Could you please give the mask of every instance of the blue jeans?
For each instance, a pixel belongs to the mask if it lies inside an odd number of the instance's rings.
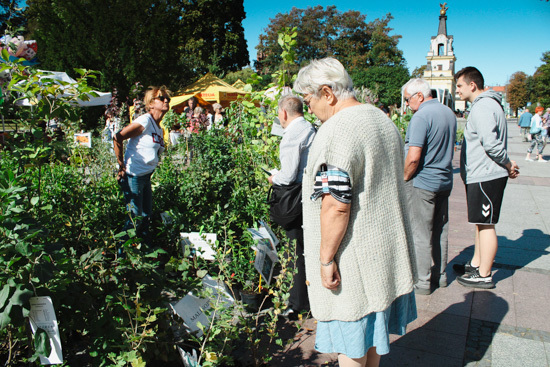
[[[125,223],[124,230],[130,229],[134,227],[133,221],[136,221],[137,235],[145,240],[148,240],[149,230],[149,221],[152,214],[152,200],[151,177],[152,173],[142,176],[133,176],[127,174],[124,178],[119,181],[122,189],[127,209],[131,216]]]

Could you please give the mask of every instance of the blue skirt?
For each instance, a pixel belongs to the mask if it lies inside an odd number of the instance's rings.
[[[417,318],[416,304],[414,292],[398,297],[385,311],[372,313],[365,316],[360,320],[348,322],[336,320],[324,322],[319,321],[317,325],[315,349],[321,353],[336,353],[343,354],[350,358],[360,358],[364,356],[371,347],[376,347],[377,354],[381,355],[388,354],[390,349],[389,334],[405,335],[406,331],[406,326]]]

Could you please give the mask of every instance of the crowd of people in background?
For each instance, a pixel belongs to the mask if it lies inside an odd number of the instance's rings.
[[[523,138],[523,142],[530,142],[530,146],[527,150],[527,154],[525,160],[530,161],[535,161],[530,157],[536,147],[537,151],[536,160],[538,162],[544,163],[547,161],[543,159],[542,154],[547,143],[550,126],[550,108],[545,109],[541,106],[534,107],[534,115],[527,106],[524,111],[518,119],[518,125],[520,128],[520,134]]]

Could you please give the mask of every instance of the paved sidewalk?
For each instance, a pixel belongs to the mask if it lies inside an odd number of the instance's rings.
[[[481,366],[504,367],[528,366],[533,367],[550,366],[550,154],[543,154],[548,163],[530,162],[524,160],[529,144],[521,141],[515,119],[508,122],[509,133],[508,149],[512,159],[520,165],[520,178],[508,181],[499,223],[496,228],[499,241],[499,248],[492,273],[497,287],[492,290],[475,290],[463,287],[456,282],[452,264],[466,262],[473,254],[474,226],[467,223],[467,216],[464,186],[458,174],[458,151],[455,155],[454,165],[455,169],[454,186],[450,199],[450,214],[448,287],[437,289],[429,296],[416,295],[418,319],[411,324],[406,335],[401,337],[392,336],[391,352],[382,358],[380,366]],[[277,366],[337,366],[337,354],[319,354],[314,350],[315,320],[308,319],[292,343],[283,354],[276,356],[270,365]]]

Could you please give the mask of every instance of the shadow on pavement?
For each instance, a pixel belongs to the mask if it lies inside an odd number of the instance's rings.
[[[499,324],[508,311],[508,303],[502,298],[490,292],[484,291],[474,293],[475,302],[471,303],[477,308],[483,309],[481,313],[491,313],[491,321],[480,320],[462,316],[462,308],[469,305],[469,294],[465,295],[465,301],[451,305],[445,310],[410,332],[391,343],[391,349],[389,354],[382,357],[380,366],[384,367],[395,366],[409,366],[414,367],[435,366],[458,367],[474,361],[481,361],[486,358],[491,359],[487,353]]]
[[[533,267],[533,262],[545,255],[550,254],[550,236],[538,229],[524,229],[521,237],[515,240],[511,240],[504,236],[498,236],[498,242],[499,246],[492,269],[497,269],[493,276],[496,283],[513,275],[514,271],[520,269],[524,268],[531,264],[531,268],[537,268],[535,263]],[[448,282],[449,284],[456,279],[457,274],[452,269],[452,264],[463,264],[472,258],[474,251],[474,246],[472,245],[465,248],[454,258],[449,260],[449,264],[447,268]],[[513,270],[510,272],[501,272],[498,275],[498,269],[504,269]]]

